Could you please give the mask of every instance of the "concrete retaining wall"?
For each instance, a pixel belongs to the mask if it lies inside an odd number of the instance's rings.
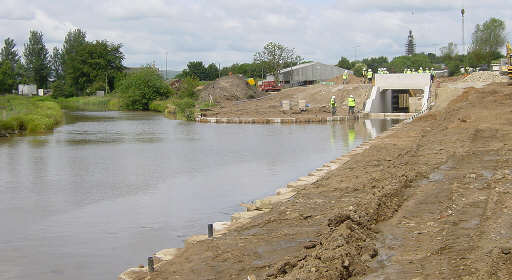
[[[313,117],[291,118],[207,118],[203,117],[199,118],[196,118],[196,122],[207,123],[220,123],[243,124],[264,124],[281,123],[285,124],[298,123],[312,123],[329,122],[338,121],[355,120],[361,117],[358,115],[354,115],[352,116],[345,116],[323,117]]]
[[[391,101],[392,95],[392,90],[398,90],[417,89],[425,91],[423,97],[421,104],[421,109],[422,111],[426,110],[430,96],[430,89],[431,83],[430,74],[375,74],[375,85],[372,89],[372,92],[366,103],[364,110],[365,113],[392,113],[392,107]],[[416,107],[413,111],[419,111]]]
[[[426,86],[430,87],[430,74],[375,74],[375,86],[379,87],[382,89],[418,89],[423,90]]]

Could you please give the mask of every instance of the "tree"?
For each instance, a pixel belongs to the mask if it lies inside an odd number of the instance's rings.
[[[122,45],[109,42],[105,40],[91,42],[87,41],[85,32],[79,29],[76,29],[68,32],[65,38],[62,50],[54,49],[52,56],[52,69],[58,82],[56,87],[58,90],[53,94],[56,96],[63,96],[67,97],[92,94],[99,90],[108,91],[114,89],[116,77],[120,76],[125,67],[122,64],[125,57],[121,50]],[[60,70],[62,74],[59,76]]]
[[[337,66],[344,69],[351,69],[352,67],[351,62],[345,57],[341,57],[337,64],[335,65]]]
[[[80,29],[76,29],[70,31],[66,34],[62,49],[62,61],[63,77],[65,86],[64,87],[68,89],[65,93],[68,97],[80,95],[84,90],[84,86],[80,82],[81,77],[83,76],[82,69],[83,68],[80,64],[79,50],[87,43],[86,37],[86,33]]]
[[[479,62],[484,63],[490,63],[492,59],[496,57],[500,50],[505,44],[506,40],[505,31],[506,27],[504,21],[496,18],[491,18],[482,24],[477,24],[474,31],[472,35],[472,41],[471,52],[477,52],[483,55]]]
[[[219,76],[219,69],[216,64],[212,63],[210,63],[206,68],[207,76],[209,81],[212,81],[218,78]]]
[[[14,40],[7,38],[4,41],[4,45],[0,51],[0,93],[11,93],[16,87],[17,82],[19,77],[18,72],[19,67],[20,63],[20,56],[15,48],[16,46]]]
[[[360,77],[362,77],[363,69],[368,69],[366,65],[360,62],[356,61],[353,62],[354,66],[352,69],[353,72],[355,76]]]
[[[16,49],[15,50],[16,45],[13,39],[7,37],[4,41],[4,45],[0,52],[0,60],[1,62],[5,61],[9,62],[13,69],[16,65],[16,64],[20,63],[20,57]]]
[[[427,68],[432,68],[433,64],[427,55],[423,53],[419,54],[415,54],[410,56],[403,56],[395,57],[389,64],[392,72],[400,73],[406,68],[418,70],[420,67]]]
[[[414,37],[412,33],[412,30],[409,30],[409,33],[407,41],[405,45],[406,48],[405,53],[406,55],[410,56],[416,53],[416,45],[414,39]]]
[[[257,52],[254,56],[254,61],[259,63],[263,63],[269,72],[273,74],[276,82],[279,83],[279,72],[288,64],[294,65],[298,64],[303,60],[300,56],[296,55],[295,50],[286,47],[278,43],[270,42],[264,46],[263,51]]]
[[[12,68],[10,64],[7,60],[0,62],[0,94],[11,93],[14,88],[15,90],[16,84],[16,78],[15,73]]]
[[[455,43],[451,42],[450,42],[445,46],[440,48],[440,54],[441,56],[444,60],[452,58],[457,54],[457,46]]]
[[[157,69],[151,66],[147,66],[142,69],[127,75],[125,79],[121,81],[119,86],[116,90],[121,96],[122,108],[130,110],[149,110],[149,104],[155,100],[169,98],[173,92],[169,86],[164,80]]]
[[[364,64],[370,69],[376,73],[379,68],[387,68],[389,63],[388,58],[384,56],[379,56],[381,57],[372,57],[363,59],[361,62]]]
[[[63,52],[60,48],[54,47],[52,51],[52,53],[50,57],[51,78],[55,79],[56,80],[61,80],[63,77],[63,66],[64,60]]]
[[[187,64],[188,73],[192,74],[196,77],[200,79],[198,80],[204,81],[208,80],[208,75],[207,70],[202,61],[192,61]]]
[[[473,50],[477,49],[486,52],[499,51],[505,44],[505,29],[506,29],[504,21],[495,18],[491,18],[482,24],[483,25],[477,24],[472,36],[472,48]]]
[[[38,88],[46,88],[48,83],[48,79],[50,74],[49,57],[49,52],[45,45],[42,32],[36,31],[30,31],[29,39],[27,43],[25,44],[23,54],[25,64],[25,68],[26,74],[28,81],[36,84]]]

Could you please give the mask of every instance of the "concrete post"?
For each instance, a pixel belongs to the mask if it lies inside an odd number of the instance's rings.
[[[154,272],[154,262],[153,257],[148,257],[148,272]]]
[[[208,238],[212,238],[213,236],[213,224],[208,224]]]

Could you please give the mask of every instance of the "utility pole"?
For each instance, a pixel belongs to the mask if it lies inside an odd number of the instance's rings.
[[[218,66],[219,72],[218,70],[219,75],[218,75],[220,79],[221,75],[221,65],[219,62]]]
[[[354,61],[357,61],[357,50],[360,46],[361,45],[357,45],[355,46],[354,47]]]
[[[168,53],[166,50],[165,68],[165,80],[167,81],[168,76],[167,75],[167,61]]]
[[[463,8],[461,9],[462,21],[462,46],[463,48],[462,53],[463,55],[466,54],[465,39],[464,35],[465,31],[464,25],[464,21],[465,9]]]
[[[105,74],[105,94],[108,94],[108,89],[109,91],[108,86],[108,77],[106,72]]]

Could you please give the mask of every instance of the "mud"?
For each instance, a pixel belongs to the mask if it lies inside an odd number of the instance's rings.
[[[373,142],[368,148],[353,154],[348,161],[316,182],[294,186],[296,194],[287,201],[277,203],[245,223],[237,224],[224,233],[213,238],[187,244],[171,261],[161,263],[148,279],[247,279],[249,275],[255,279],[511,279],[512,271],[512,129],[512,86],[503,83],[490,85],[480,89],[468,88],[461,95],[453,97],[448,105],[405,124]]]

